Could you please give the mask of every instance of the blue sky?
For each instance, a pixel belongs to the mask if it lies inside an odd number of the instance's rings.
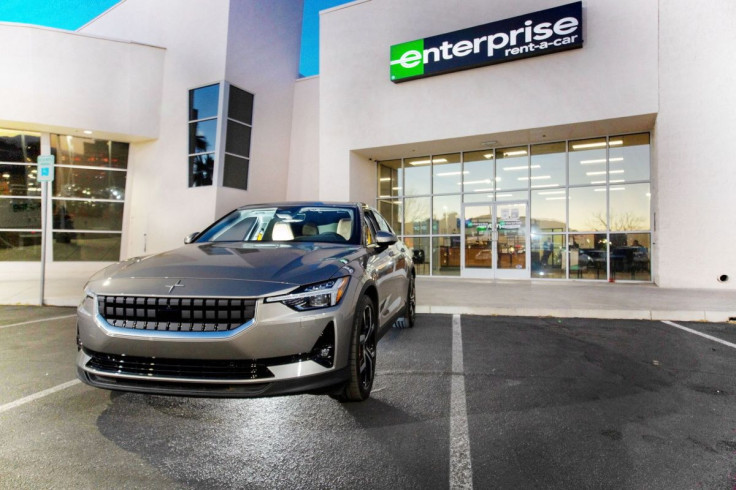
[[[14,22],[39,25],[70,30],[75,30],[117,3],[117,0],[0,0],[0,21]],[[302,50],[300,64],[300,73],[305,76],[317,75],[319,68],[319,18],[318,11],[348,2],[348,0],[304,0],[304,19],[302,35]]]

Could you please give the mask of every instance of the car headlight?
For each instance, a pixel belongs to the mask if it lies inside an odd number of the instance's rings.
[[[341,277],[324,282],[303,286],[289,294],[275,297],[267,298],[265,302],[280,302],[293,309],[300,311],[310,310],[335,306],[340,302],[347,289],[349,281],[349,277]]]

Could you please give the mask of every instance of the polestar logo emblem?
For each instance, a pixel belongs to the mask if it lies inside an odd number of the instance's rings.
[[[174,284],[170,285],[166,285],[164,286],[169,288],[169,289],[168,293],[171,294],[173,290],[177,287],[184,287],[184,286],[181,282],[181,280],[179,280]]]

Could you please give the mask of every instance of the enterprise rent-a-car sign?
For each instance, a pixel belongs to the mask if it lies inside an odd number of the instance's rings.
[[[487,24],[391,46],[391,81],[400,82],[524,58],[549,54],[583,47],[583,36],[582,1]]]

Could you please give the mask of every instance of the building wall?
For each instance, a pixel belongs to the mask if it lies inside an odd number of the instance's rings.
[[[296,81],[294,88],[294,103],[287,184],[287,200],[314,200],[319,199],[319,77],[310,77]]]
[[[362,0],[321,13],[320,120],[320,197],[327,199],[347,199],[367,195],[359,185],[335,185],[339,182],[354,182],[353,171],[361,181],[367,174],[365,161],[359,161],[356,168],[350,165],[350,152],[357,149],[370,158],[370,149],[398,145],[414,144],[417,156],[428,148],[423,142],[465,137],[465,146],[454,150],[478,148],[486,136],[509,131],[526,131],[527,142],[541,142],[542,135],[529,130],[657,113],[658,107],[657,38],[657,0],[624,0],[616,2],[584,2],[585,46],[581,49],[397,84],[389,81],[389,49],[391,45],[553,7],[562,3],[545,0],[527,0],[512,2],[465,1],[461,8],[443,0]]]
[[[656,242],[658,246],[657,283],[669,287],[712,288],[736,289],[736,232],[731,215],[736,206],[736,172],[733,161],[733,131],[736,126],[736,66],[733,62],[733,47],[736,43],[734,24],[736,17],[736,4],[728,0],[720,0],[699,4],[678,0],[661,0],[659,4],[659,32],[660,108],[655,131],[656,163],[653,181],[657,184]],[[721,284],[715,279],[722,274],[730,275],[730,281]]]
[[[298,77],[302,16],[302,0],[294,0],[275,2],[268,0],[231,0],[229,20],[225,79],[234,85],[255,95],[248,191],[226,188],[218,189],[216,215],[220,216],[237,207],[249,203],[283,201],[287,194],[287,175],[289,171],[289,158],[295,81]]]
[[[165,49],[139,43],[97,38],[61,30],[14,24],[0,23],[0,43],[3,47],[3,68],[0,73],[0,127],[61,133],[81,136],[83,130],[94,130],[96,138],[123,141],[145,140],[158,137]]]

